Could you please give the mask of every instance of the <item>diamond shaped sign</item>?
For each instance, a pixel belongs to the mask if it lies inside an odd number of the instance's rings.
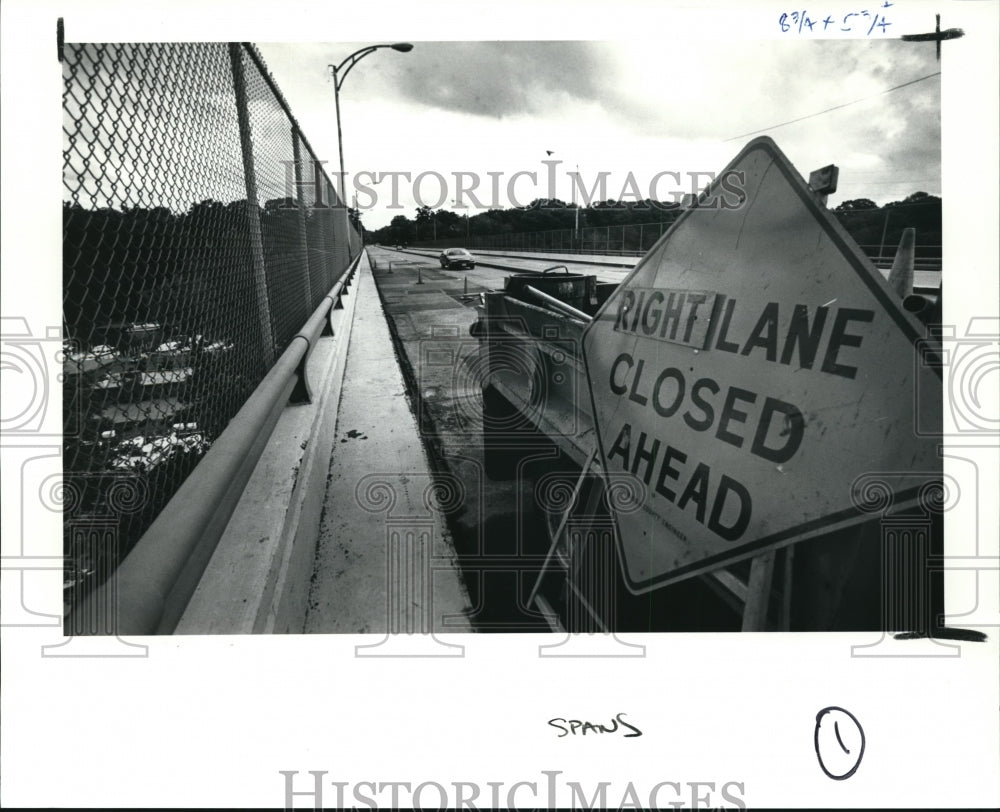
[[[936,438],[914,428],[941,423],[941,381],[937,369],[914,363],[915,345],[925,331],[773,142],[767,137],[752,140],[619,286],[584,332],[583,351],[603,466],[607,476],[625,579],[631,591],[641,592],[925,501],[942,484]]]

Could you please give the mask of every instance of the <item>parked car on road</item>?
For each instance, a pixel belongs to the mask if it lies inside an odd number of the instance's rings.
[[[450,248],[444,250],[439,256],[439,260],[443,269],[449,269],[453,266],[474,269],[476,264],[475,259],[471,253],[463,248]]]

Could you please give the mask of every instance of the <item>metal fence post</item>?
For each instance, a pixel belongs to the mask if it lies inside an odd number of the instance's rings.
[[[336,189],[329,181],[325,179],[324,183],[327,193],[327,203],[332,216],[332,231],[333,253],[335,265],[334,276],[349,265],[353,259],[350,241],[350,227],[346,205],[338,197]]]
[[[246,84],[242,60],[242,44],[229,42],[229,52],[232,70],[242,153],[247,200],[255,297],[261,331],[261,355],[266,366],[270,367],[274,360],[274,345],[271,323],[264,258],[259,207],[258,208],[251,132],[247,104]]]
[[[889,221],[891,213],[891,209],[884,208],[885,215],[884,224],[879,247],[878,257],[878,261],[883,260],[883,255]]]
[[[301,153],[299,143],[299,132],[297,127],[293,126],[291,130],[293,149],[294,175],[296,186],[296,200],[298,211],[299,233],[303,254],[302,274],[303,278],[303,287],[306,303],[306,312],[309,313],[313,308],[313,304],[311,288],[311,271],[309,261],[309,253],[308,246],[301,160]]]

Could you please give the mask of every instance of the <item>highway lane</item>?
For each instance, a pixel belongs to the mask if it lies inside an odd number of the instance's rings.
[[[431,249],[410,249],[398,250],[382,246],[377,256],[395,262],[409,262],[414,269],[419,265],[424,268],[432,268],[460,280],[467,276],[470,287],[479,286],[494,290],[504,289],[504,278],[511,273],[543,270],[559,263],[555,261],[485,255],[477,255],[477,267],[473,270],[441,270],[437,257],[439,252]],[[610,267],[606,265],[575,263],[566,265],[571,273],[594,274],[600,282],[620,282],[629,272],[631,268],[621,267]]]
[[[482,366],[478,363],[479,342],[468,333],[476,317],[480,291],[503,287],[503,270],[477,267],[476,271],[443,271],[435,258],[369,246],[368,255],[378,266],[373,272],[398,351],[398,356],[424,443],[441,487],[456,495],[446,517],[470,598],[477,610],[469,617],[477,632],[549,631],[549,626],[537,612],[527,610],[519,599],[530,592],[547,548],[544,519],[533,507],[532,485],[529,479],[496,481],[486,477],[482,447]]]
[[[442,270],[435,249],[396,249],[373,247],[368,250],[383,271],[373,275],[380,286],[387,315],[396,334],[401,360],[409,371],[409,387],[428,447],[449,481],[463,483],[463,498],[448,519],[472,603],[480,608],[471,620],[479,631],[539,631],[543,621],[516,597],[530,592],[538,574],[538,563],[548,550],[545,512],[535,504],[537,484],[572,469],[573,464],[539,438],[538,448],[532,446],[515,480],[496,480],[486,475],[482,445],[482,377],[486,368],[479,360],[478,343],[468,335],[481,291],[503,289],[504,278],[514,271],[541,271],[559,261],[553,257],[535,258],[475,254],[479,265],[473,270]],[[697,578],[617,602],[616,625],[620,631],[736,631],[741,627],[740,607],[731,605],[728,592],[720,598],[713,580]],[[567,266],[573,272],[593,273],[602,281],[621,282],[631,269],[575,261]],[[749,565],[740,564],[739,580],[746,581]],[[422,282],[418,284],[418,269],[423,272]]]
[[[580,472],[573,462],[541,435],[523,439],[525,456],[515,478],[495,479],[486,474],[483,450],[482,383],[488,368],[480,362],[479,343],[469,332],[482,289],[500,289],[509,270],[478,266],[474,271],[441,269],[436,256],[369,246],[369,255],[379,266],[373,272],[398,349],[398,355],[426,447],[443,488],[454,489],[456,498],[446,517],[472,604],[477,608],[469,619],[478,632],[545,632],[551,629],[539,610],[526,604],[550,549],[549,522],[551,511],[538,501],[537,484]],[[621,600],[616,622],[619,631],[739,631],[740,618],[706,580],[693,578],[679,585]],[[602,278],[617,282],[629,272],[625,268],[590,267]],[[543,269],[551,263],[520,261],[517,269]],[[585,395],[581,408],[589,408],[589,397]],[[588,266],[570,265],[574,271]]]
[[[475,271],[447,271],[459,275],[469,274],[470,286],[475,282],[491,289],[502,289],[504,277],[511,272],[543,270],[561,262],[557,257],[548,257],[541,259],[531,259],[519,256],[473,252],[478,262]],[[566,264],[571,272],[596,275],[599,281],[620,282],[632,268],[597,263],[593,264],[573,261]],[[439,251],[435,249],[397,249],[381,246],[388,256],[420,263],[426,257],[427,267],[440,268],[437,258]],[[918,291],[926,295],[935,291],[942,278],[942,271],[915,270],[914,284]],[[621,262],[638,262],[638,258],[622,257],[604,257],[606,261]],[[878,269],[884,277],[888,277],[889,271],[888,267]]]

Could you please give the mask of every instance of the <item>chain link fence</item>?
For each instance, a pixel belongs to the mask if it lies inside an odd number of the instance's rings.
[[[565,229],[471,237],[471,248],[505,250],[566,252],[586,254],[640,256],[646,253],[670,227],[680,212],[666,212],[660,221],[641,224],[627,224],[612,226],[592,226],[582,227],[577,231]]]
[[[236,413],[359,251],[361,243],[330,181],[253,45],[234,43],[68,44],[64,50],[63,350],[65,599],[69,608],[114,570]]]
[[[415,247],[440,248],[460,246],[475,250],[574,253],[578,254],[640,256],[648,252],[681,214],[681,209],[665,210],[659,220],[647,223],[598,226],[582,226],[577,230],[570,228],[494,234],[490,235],[452,236],[446,239],[413,242]],[[940,201],[854,210],[835,210],[831,211],[855,239],[863,251],[880,267],[890,267],[904,228],[914,226],[917,230],[917,242],[915,248],[917,270],[941,272],[942,259]]]

